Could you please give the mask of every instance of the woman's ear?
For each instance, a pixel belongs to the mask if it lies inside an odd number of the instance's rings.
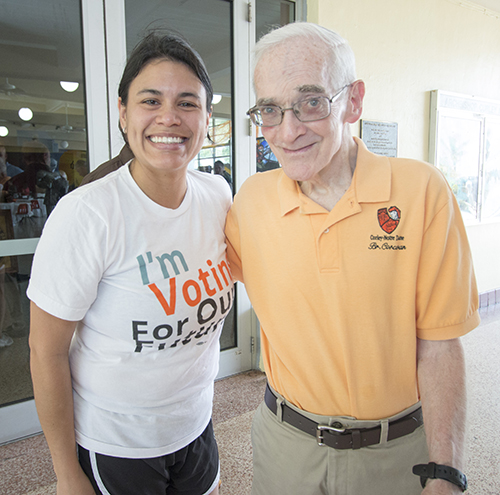
[[[351,84],[349,92],[348,101],[347,103],[345,121],[348,123],[353,124],[359,120],[361,116],[363,107],[363,101],[365,94],[365,85],[362,80],[358,80]]]
[[[122,100],[120,96],[118,99],[118,106],[119,114],[120,126],[123,132],[126,132],[126,107],[122,102]]]
[[[213,111],[213,107],[210,107],[210,112],[208,112],[206,126],[207,124],[207,131],[209,126],[210,120],[211,116],[212,118]]]
[[[210,118],[212,117],[213,107],[211,107],[209,112],[207,113],[206,128],[206,132],[205,130],[206,137],[209,142],[213,143],[213,141],[210,135],[209,130]]]

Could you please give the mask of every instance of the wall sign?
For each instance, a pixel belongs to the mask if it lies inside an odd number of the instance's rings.
[[[381,155],[391,157],[397,157],[398,128],[398,124],[393,122],[371,121],[365,120],[361,120],[361,138],[367,147],[369,151]]]

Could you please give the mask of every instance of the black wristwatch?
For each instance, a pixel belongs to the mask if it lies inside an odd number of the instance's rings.
[[[413,466],[413,474],[420,476],[421,485],[424,488],[428,479],[442,479],[454,484],[461,488],[462,492],[467,491],[467,476],[460,471],[454,468],[444,465],[440,465],[433,462],[426,464],[421,464]]]

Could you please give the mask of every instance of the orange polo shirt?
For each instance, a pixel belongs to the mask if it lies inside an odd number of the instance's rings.
[[[352,416],[359,419],[380,419],[400,412],[418,401],[416,358],[416,337],[429,340],[446,340],[464,335],[479,324],[477,290],[466,233],[458,206],[453,194],[441,173],[430,165],[412,160],[382,157],[369,152],[361,140],[354,138],[358,145],[357,163],[350,188],[330,212],[311,200],[279,169],[254,175],[246,181],[236,196],[227,220],[226,233],[229,243],[228,255],[235,278],[243,281],[261,325],[261,347],[266,374],[272,387],[298,407],[316,414]]]

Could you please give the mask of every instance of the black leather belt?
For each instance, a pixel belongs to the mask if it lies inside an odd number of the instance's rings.
[[[358,429],[346,429],[343,424],[339,422],[335,422],[331,425],[321,425],[299,413],[285,404],[282,404],[282,420],[294,427],[316,438],[319,446],[328,446],[337,449],[357,449],[380,443],[381,431],[381,425],[375,427]],[[388,441],[398,438],[411,433],[418,427],[423,424],[422,409],[420,407],[406,416],[390,422],[388,426]],[[268,385],[265,394],[265,402],[268,408],[275,414],[277,413],[277,406],[276,397]]]

